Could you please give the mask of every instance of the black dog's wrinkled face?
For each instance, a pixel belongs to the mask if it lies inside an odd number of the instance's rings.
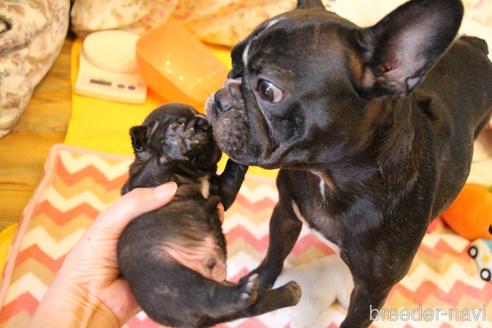
[[[333,129],[330,133],[330,124],[336,120],[337,110],[327,111],[328,101],[336,99],[341,102],[345,103],[343,107],[353,110],[357,107],[357,96],[349,87],[350,82],[344,74],[342,65],[336,65],[336,61],[342,61],[344,55],[342,47],[325,48],[319,44],[341,43],[337,30],[350,28],[349,24],[334,15],[332,27],[320,29],[321,21],[326,19],[326,12],[316,10],[293,11],[266,22],[241,43],[234,48],[232,53],[233,67],[223,89],[217,91],[213,99],[209,99],[207,106],[209,119],[214,127],[215,138],[220,148],[235,160],[246,165],[257,165],[269,168],[307,160],[305,151],[314,143],[327,143],[340,129]],[[328,66],[325,58],[329,58],[334,67]],[[314,35],[315,39],[305,35]],[[319,101],[323,94],[324,101]]]
[[[150,187],[159,185],[169,180],[170,174],[182,172],[187,175],[194,175],[199,176],[214,170],[221,156],[221,152],[213,140],[211,126],[205,117],[189,106],[178,104],[168,104],[157,109],[146,118],[142,125],[131,128],[130,133],[135,156],[135,160],[130,167],[129,179],[123,190],[123,194],[137,187]]]
[[[368,138],[380,113],[371,106],[366,106],[370,101],[382,96],[406,97],[423,78],[430,67],[440,58],[454,38],[460,23],[462,11],[459,1],[431,0],[415,0],[403,5],[373,27],[363,29],[325,9],[319,0],[298,1],[299,8],[265,22],[246,39],[235,47],[232,52],[233,67],[223,88],[217,91],[207,102],[208,119],[213,124],[214,136],[220,148],[236,161],[244,165],[256,165],[268,168],[304,166],[335,161]]]

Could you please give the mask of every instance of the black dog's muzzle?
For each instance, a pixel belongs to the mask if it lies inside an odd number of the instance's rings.
[[[227,79],[224,83],[223,88],[217,91],[214,95],[214,110],[216,115],[220,113],[226,112],[233,108],[235,102],[239,100],[241,96],[241,92],[240,90],[242,82],[241,79]]]

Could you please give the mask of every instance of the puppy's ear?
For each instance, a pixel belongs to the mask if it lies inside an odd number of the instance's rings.
[[[130,134],[133,148],[135,153],[142,152],[145,148],[145,146],[147,142],[147,127],[142,125],[138,126],[135,126],[130,129]]]
[[[362,91],[368,96],[378,96],[387,95],[406,96],[419,84],[433,64],[438,61],[448,48],[457,34],[463,15],[463,6],[460,0],[413,0],[404,4],[392,12],[375,25],[357,32],[357,42],[360,47],[361,56],[363,64]]]
[[[297,9],[305,9],[320,8],[325,9],[325,8],[321,0],[298,0],[297,3]]]

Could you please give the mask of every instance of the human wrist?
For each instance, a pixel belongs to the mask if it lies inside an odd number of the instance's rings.
[[[101,301],[83,288],[75,286],[60,286],[55,285],[50,288],[40,304],[31,322],[30,327],[33,328],[44,327],[42,328],[59,327],[120,327],[120,322],[114,313]]]

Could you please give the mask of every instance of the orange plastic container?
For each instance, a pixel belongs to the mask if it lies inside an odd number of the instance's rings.
[[[192,34],[175,22],[168,22],[151,31],[141,37],[137,43],[137,62],[141,74],[147,85],[166,101],[175,102],[183,102],[203,111],[206,99],[223,85],[228,72],[228,68],[208,48],[195,38]]]

